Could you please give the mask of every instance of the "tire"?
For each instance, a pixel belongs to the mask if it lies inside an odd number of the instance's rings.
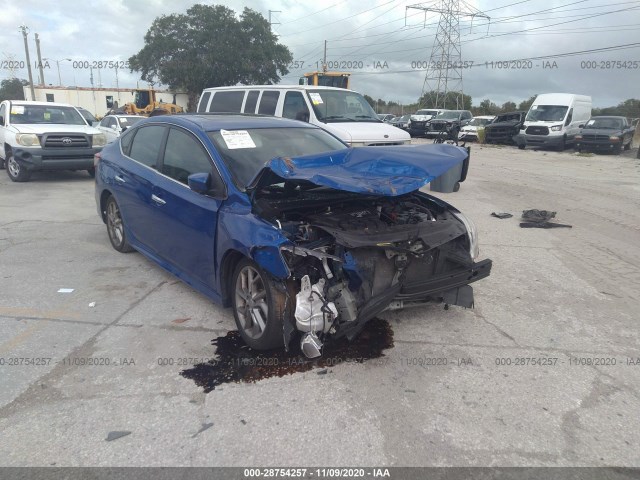
[[[124,225],[120,212],[119,206],[113,196],[110,196],[107,200],[105,208],[106,212],[106,218],[107,232],[111,243],[114,249],[122,253],[128,253],[134,251],[134,250],[127,241]]]
[[[525,144],[518,144],[518,149],[523,150],[527,147],[526,146]]]
[[[9,153],[6,158],[6,170],[9,177],[13,182],[26,182],[30,179],[31,173],[16,161],[11,153]]]
[[[558,150],[559,152],[563,152],[566,148],[566,137],[563,137],[562,140],[558,146]]]
[[[623,147],[625,151],[626,151],[630,150],[631,146],[631,141],[627,144],[623,146],[625,147]]]
[[[456,182],[453,188],[453,192],[458,192],[460,189],[460,182]]]
[[[234,272],[230,286],[234,316],[239,333],[248,346],[257,350],[265,350],[284,347],[283,325],[287,314],[286,303],[286,294],[277,289],[274,282],[259,266],[249,259],[245,258],[238,263]]]
[[[92,167],[88,169],[87,168],[87,172],[91,178],[95,178],[95,169],[96,168]]]

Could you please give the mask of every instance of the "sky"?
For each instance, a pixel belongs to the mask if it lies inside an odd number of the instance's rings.
[[[475,107],[486,97],[498,105],[508,101],[519,102],[539,93],[564,92],[591,95],[594,107],[613,106],[629,98],[640,98],[640,1],[596,0],[455,0],[460,2],[459,30],[464,94],[471,95]],[[352,73],[351,88],[372,97],[406,104],[416,102],[425,87],[425,74],[436,39],[442,0],[419,3],[414,0],[376,0],[365,2],[350,0],[303,1],[285,0],[227,0],[223,4],[239,13],[247,6],[271,19],[273,31],[292,52],[295,63],[280,83],[297,84],[300,76],[321,66],[325,39],[329,66]],[[26,24],[32,66],[37,59],[34,35],[39,34],[46,84],[91,87],[89,65],[99,62],[124,62],[144,46],[144,36],[155,18],[163,14],[183,13],[196,2],[185,0],[104,0],[74,1],[0,0],[0,80],[14,76],[27,79],[23,36],[19,27]],[[114,69],[108,67],[93,71],[94,86],[127,88],[147,85],[126,68]],[[33,69],[34,83],[38,82],[38,70]],[[202,0],[206,4],[222,3]]]

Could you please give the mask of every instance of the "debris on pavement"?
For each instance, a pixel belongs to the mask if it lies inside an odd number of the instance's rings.
[[[200,425],[202,426],[201,427],[194,435],[193,433],[192,438],[194,438],[201,433],[206,430],[210,428],[215,424],[212,423],[204,423]]]
[[[505,212],[499,212],[497,213],[492,211],[491,216],[493,216],[500,219],[504,219],[513,217],[513,215],[509,213]]]
[[[110,431],[107,436],[106,441],[112,441],[128,435],[132,433],[131,431]]]
[[[522,214],[522,220],[526,221],[519,224],[521,228],[543,228],[545,229],[562,227],[567,228],[572,228],[572,226],[567,224],[552,223],[548,221],[556,217],[556,212],[544,210],[532,209],[530,210],[524,210]]]
[[[75,290],[72,288],[61,288],[56,292],[59,293],[71,293]]]
[[[90,302],[88,305],[89,308],[94,308],[96,306],[96,302]]]

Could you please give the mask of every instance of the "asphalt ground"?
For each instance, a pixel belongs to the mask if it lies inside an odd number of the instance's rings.
[[[640,289],[640,163],[635,154],[580,156],[572,152],[520,151],[513,147],[473,146],[469,176],[458,193],[436,194],[472,217],[480,232],[481,256],[493,259],[492,276],[475,284],[475,309],[434,306],[382,314],[393,334],[393,346],[373,359],[343,358],[341,363],[250,382],[224,383],[209,392],[180,373],[216,355],[212,340],[236,329],[231,311],[219,307],[138,253],[121,254],[112,249],[94,203],[93,182],[84,171],[34,174],[30,183],[15,184],[0,170],[0,465],[12,466],[640,466],[640,350],[639,333]],[[557,211],[556,221],[573,228],[520,229],[519,213],[532,208]],[[490,212],[511,212],[514,218],[496,219]]]

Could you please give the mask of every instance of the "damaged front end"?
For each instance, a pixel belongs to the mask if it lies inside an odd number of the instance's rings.
[[[316,157],[316,177],[312,180],[300,173],[298,159],[287,159],[288,174],[274,171],[255,185],[252,194],[253,213],[274,226],[286,240],[280,247],[280,254],[288,269],[287,278],[283,280],[292,303],[288,324],[284,324],[284,342],[288,347],[296,332],[301,332],[301,349],[309,358],[321,355],[323,342],[329,337],[355,337],[369,320],[384,310],[423,305],[430,302],[443,302],[468,308],[473,307],[473,290],[468,284],[490,275],[491,260],[475,263],[478,255],[477,234],[472,223],[453,207],[416,189],[417,174],[402,182],[390,167],[380,173],[372,166],[365,187],[358,187],[358,175],[347,177],[336,172],[339,168],[324,170]],[[343,170],[354,172],[349,158],[341,163],[333,155],[331,165],[339,163]],[[451,147],[456,161],[466,158],[464,150]],[[421,182],[426,183],[441,170],[432,169],[430,174],[424,173]],[[408,163],[406,157],[402,164],[406,174]],[[330,175],[331,185],[322,180]],[[384,183],[384,175],[393,179]]]

